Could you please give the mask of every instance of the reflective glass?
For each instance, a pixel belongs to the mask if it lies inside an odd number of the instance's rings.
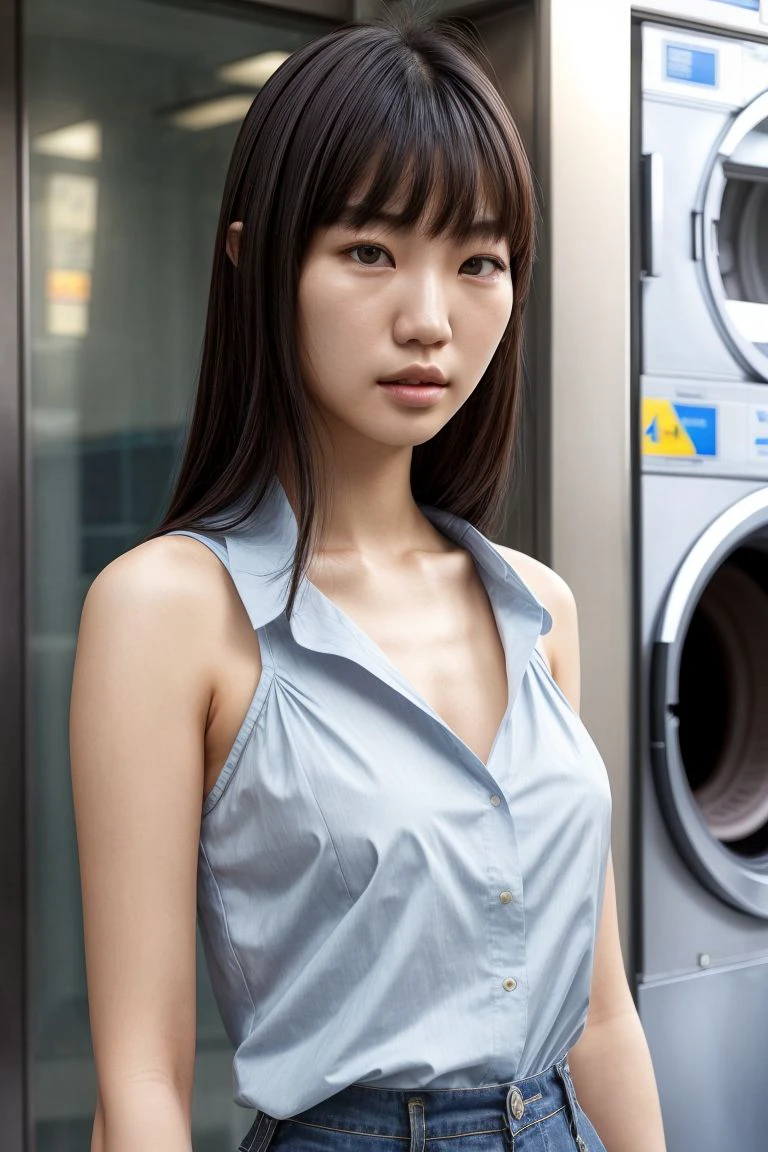
[[[25,57],[28,142],[29,235],[27,353],[29,384],[26,415],[30,469],[29,662],[31,682],[30,763],[30,897],[31,1104],[38,1152],[81,1152],[88,1148],[96,1097],[87,1005],[79,878],[69,770],[68,713],[76,633],[85,592],[96,574],[156,522],[168,493],[192,396],[201,347],[212,250],[225,171],[239,124],[259,85],[278,60],[330,26],[316,20],[250,5],[152,2],[141,0],[29,0],[25,8]],[[250,1123],[250,1114],[231,1103],[231,1049],[218,1018],[198,941],[198,1025],[193,1137],[196,1152],[234,1148]]]

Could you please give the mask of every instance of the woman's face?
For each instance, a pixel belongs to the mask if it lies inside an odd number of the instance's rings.
[[[508,244],[479,227],[476,236],[460,243],[444,235],[432,240],[420,229],[398,230],[386,221],[376,221],[355,230],[343,222],[316,232],[303,262],[298,295],[298,342],[302,376],[312,403],[321,409],[332,433],[394,447],[412,446],[429,440],[449,421],[478,385],[509,322],[513,301]],[[378,382],[403,375],[416,366],[436,369],[446,382],[435,398],[420,406],[404,403]]]

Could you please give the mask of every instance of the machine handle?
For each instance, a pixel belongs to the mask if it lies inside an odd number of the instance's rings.
[[[642,155],[643,215],[643,271],[647,277],[661,277],[661,264],[663,233],[663,158],[659,152]]]

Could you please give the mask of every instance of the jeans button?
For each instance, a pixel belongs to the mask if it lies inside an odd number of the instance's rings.
[[[508,1101],[510,1110],[516,1120],[520,1120],[524,1113],[524,1104],[522,1096],[518,1088],[511,1088],[509,1094]]]

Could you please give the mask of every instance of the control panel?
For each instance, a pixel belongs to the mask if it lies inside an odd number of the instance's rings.
[[[765,385],[703,382],[654,376],[641,378],[640,430],[642,471],[753,477],[768,477],[768,390]]]

